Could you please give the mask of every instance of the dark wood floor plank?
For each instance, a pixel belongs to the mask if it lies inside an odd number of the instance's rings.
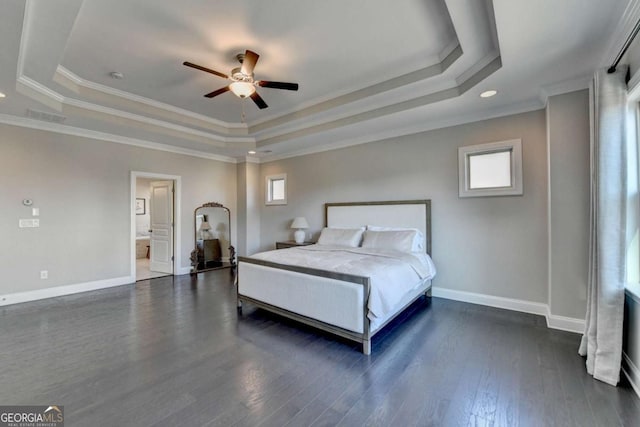
[[[334,426],[339,425],[396,426],[515,425],[635,426],[640,418],[640,402],[626,382],[613,388],[586,375],[583,359],[576,354],[579,335],[546,329],[544,317],[439,299],[420,300],[374,338],[372,356],[364,356],[355,344],[248,306],[239,317],[235,305],[235,290],[227,270],[190,276],[162,278],[132,285],[0,308],[0,367],[0,403],[5,404],[46,404],[53,402],[65,405],[66,425],[188,426]]]
[[[330,365],[310,366],[307,368],[313,370],[313,375],[307,375],[307,380],[302,388],[295,390],[289,392],[287,398],[281,400],[283,403],[270,414],[257,422],[253,425],[278,426],[283,426],[291,423],[294,425],[302,425],[309,424],[316,418],[303,422],[304,417],[301,413],[307,414],[308,410],[312,403],[318,404],[318,394],[331,394],[335,389],[336,385],[340,384],[353,372],[356,365],[361,363],[365,356],[361,355],[356,351],[351,351],[346,357]]]
[[[536,426],[541,425],[545,416],[544,395],[544,390],[538,343],[536,339],[536,334],[535,329],[532,331],[526,331],[522,335],[519,345],[522,361],[519,379],[520,384],[519,391],[520,396],[518,410],[518,424],[523,427],[528,426]]]
[[[468,325],[470,336],[468,346],[463,346],[462,351],[468,356],[458,364],[460,375],[455,387],[450,394],[443,396],[451,400],[443,417],[443,424],[454,426],[465,426],[469,424],[484,370],[487,366],[490,349],[489,342],[491,338],[488,334],[493,323],[490,319],[481,318],[480,322],[477,318],[479,307],[470,306],[463,308]]]
[[[519,418],[520,382],[520,372],[522,368],[522,363],[521,354],[518,350],[518,346],[520,337],[524,332],[522,325],[514,325],[507,323],[498,331],[502,335],[503,353],[503,358],[501,362],[501,368],[498,372],[499,376],[499,392],[496,404],[495,425],[518,426]]]
[[[294,357],[289,365],[294,381],[286,387],[279,390],[258,405],[247,405],[250,411],[236,423],[239,425],[248,425],[252,426],[265,425],[275,425],[282,426],[318,393],[318,389],[323,390],[335,375],[342,365],[346,363],[348,369],[351,365],[350,359],[354,357],[361,358],[356,351],[344,352],[344,343],[340,343],[321,337],[305,349],[307,357],[302,360]]]
[[[465,324],[462,316],[451,322],[439,322],[437,318],[432,317],[428,323],[421,322],[419,331],[414,339],[423,341],[415,353],[419,355],[405,370],[394,388],[388,390],[387,397],[382,404],[372,410],[366,425],[406,425],[418,420],[419,425],[429,424],[431,419],[440,419],[449,402],[445,399],[440,399],[440,393],[456,382],[459,377],[457,369],[450,369],[458,362],[463,361],[466,357],[461,347],[467,344],[469,336],[465,332]]]
[[[378,342],[377,352],[371,356],[371,363],[363,373],[353,380],[343,393],[338,395],[333,404],[311,425],[326,425],[335,422],[334,418],[339,414],[343,414],[343,419],[339,420],[339,424],[346,425],[360,425],[369,417],[371,408],[378,406],[385,398],[387,390],[394,385],[412,360],[418,359],[418,349],[424,347],[424,340],[419,336],[423,329],[420,319],[412,316],[406,319],[400,324],[390,324],[390,330],[397,332],[384,338]],[[419,306],[423,302],[418,302],[415,306]],[[331,419],[325,418],[328,413]]]

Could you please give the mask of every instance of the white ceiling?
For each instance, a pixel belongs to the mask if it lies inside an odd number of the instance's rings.
[[[609,58],[612,43],[624,30],[624,21],[637,0],[406,0],[394,2],[383,0],[320,1],[278,0],[259,2],[248,0],[205,2],[198,0],[4,0],[0,5],[0,90],[9,96],[0,102],[0,121],[173,150],[227,158],[245,157],[247,150],[272,151],[265,159],[357,143],[516,112],[543,108],[547,95],[585,87],[591,74]],[[190,61],[227,74],[238,65],[235,55],[248,49],[261,54],[254,71],[257,79],[300,83],[299,92],[257,88],[270,108],[260,111],[250,99],[241,100],[229,92],[209,100],[202,95],[229,84],[222,78],[183,66],[182,61]],[[59,114],[64,118],[63,125],[24,119],[27,109]],[[484,101],[477,94],[490,88],[499,90],[499,95]],[[112,70],[125,74],[121,81],[108,76]]]

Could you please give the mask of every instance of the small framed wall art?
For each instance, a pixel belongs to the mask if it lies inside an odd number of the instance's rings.
[[[142,215],[146,214],[146,200],[143,198],[136,198],[136,204],[135,209],[136,215]]]

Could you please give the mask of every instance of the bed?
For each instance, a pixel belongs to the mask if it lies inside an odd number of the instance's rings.
[[[238,308],[241,313],[243,303],[249,303],[267,310],[362,344],[362,353],[370,354],[372,337],[420,297],[431,295],[431,283],[436,271],[431,260],[431,200],[404,200],[385,202],[325,203],[325,226],[316,245],[264,252],[248,257],[239,257],[237,283]],[[357,230],[362,232],[355,246]],[[350,239],[348,244],[344,243],[346,235]]]

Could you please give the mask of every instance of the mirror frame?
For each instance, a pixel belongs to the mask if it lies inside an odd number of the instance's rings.
[[[236,268],[235,253],[235,249],[233,245],[231,245],[231,226],[230,209],[221,204],[216,202],[207,202],[196,208],[193,215],[194,227],[194,248],[190,255],[191,265],[191,275],[197,275],[197,273],[207,271],[227,268],[231,269],[231,273],[233,274]],[[221,208],[226,211],[227,215],[229,230],[229,262],[220,266],[198,269],[198,261],[197,232],[196,228],[197,222],[197,218],[196,220],[198,210],[204,208]]]

